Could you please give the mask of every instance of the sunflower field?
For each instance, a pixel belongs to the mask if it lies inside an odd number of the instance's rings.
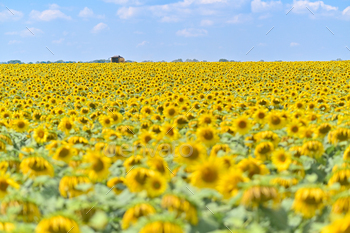
[[[334,61],[329,62],[226,62],[93,64],[89,63],[0,65],[0,231],[22,233],[118,233],[258,233],[262,232],[301,233],[350,233],[350,61]]]

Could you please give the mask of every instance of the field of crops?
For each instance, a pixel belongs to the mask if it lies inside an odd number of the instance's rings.
[[[328,62],[255,62],[90,64],[86,63],[58,64],[0,65],[0,231],[8,232],[65,233],[122,232],[135,233],[222,233],[299,232],[350,233],[350,93],[350,62],[346,61]]]

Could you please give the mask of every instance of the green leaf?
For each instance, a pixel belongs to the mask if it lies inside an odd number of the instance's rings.
[[[260,207],[264,214],[266,216],[269,218],[271,226],[279,230],[284,230],[288,228],[288,216],[286,211],[282,208],[281,208],[277,210],[269,209],[271,208]]]

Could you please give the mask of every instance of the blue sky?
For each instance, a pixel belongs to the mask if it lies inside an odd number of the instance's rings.
[[[145,60],[162,61],[171,61],[179,58],[217,61],[222,58],[231,60],[250,61],[266,60],[302,61],[314,60],[323,61],[337,59],[350,60],[350,0],[316,1],[307,0],[299,1],[233,0],[172,0],[168,1],[154,0],[97,0],[75,1],[62,0],[58,1],[14,1],[6,0],[0,3],[0,61],[19,60],[26,62],[66,60],[79,61],[89,61],[97,59],[106,59],[111,56],[120,54],[128,60],[141,61]]]

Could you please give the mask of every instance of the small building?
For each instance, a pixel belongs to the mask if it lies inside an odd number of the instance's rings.
[[[125,59],[119,55],[117,56],[115,56],[111,57],[111,62],[118,63],[124,63],[125,61]]]

